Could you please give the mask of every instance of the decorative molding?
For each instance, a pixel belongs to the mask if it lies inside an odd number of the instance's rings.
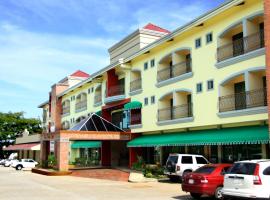
[[[140,89],[130,92],[129,93],[130,96],[137,95],[141,93],[142,93],[143,90],[141,89]]]
[[[160,125],[170,125],[179,123],[183,123],[192,122],[194,121],[194,117],[189,117],[185,118],[181,118],[172,120],[159,121],[155,124]]]
[[[164,86],[180,81],[193,77],[193,72],[189,72],[184,74],[183,74],[179,76],[172,78],[159,82],[155,84],[157,88]]]
[[[263,106],[263,107],[250,108],[241,110],[230,111],[217,113],[217,116],[221,118],[234,117],[238,116],[242,116],[258,114],[267,113],[267,106]]]

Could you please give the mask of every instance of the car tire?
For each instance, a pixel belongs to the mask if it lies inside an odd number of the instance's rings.
[[[223,199],[223,196],[221,192],[222,188],[223,187],[217,187],[215,193],[215,198],[218,199]]]
[[[22,168],[22,165],[18,165],[17,167],[16,165],[16,170],[22,170],[23,166]]]
[[[200,199],[202,195],[197,193],[190,193],[191,197],[194,199]]]

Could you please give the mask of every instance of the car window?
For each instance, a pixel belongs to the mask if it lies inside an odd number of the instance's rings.
[[[35,162],[33,160],[29,160],[29,162]]]
[[[270,166],[268,167],[263,171],[263,175],[270,175]]]
[[[205,161],[207,160],[202,157],[196,157],[197,164],[206,164],[209,162]]]
[[[210,174],[216,169],[216,167],[212,166],[211,166],[203,166],[205,167],[201,167],[194,171],[194,173]]]
[[[231,169],[230,169],[228,173],[233,174],[237,174],[250,175],[254,175],[255,170],[256,166],[256,164],[254,163],[235,163]]]
[[[173,163],[177,163],[178,161],[178,156],[169,156],[168,161],[167,162],[171,161]]]
[[[228,167],[224,167],[221,171],[221,175],[223,175],[229,172],[229,171],[231,167],[227,166]]]
[[[192,158],[192,156],[182,156],[182,162],[180,163],[185,164],[192,164],[193,163]]]

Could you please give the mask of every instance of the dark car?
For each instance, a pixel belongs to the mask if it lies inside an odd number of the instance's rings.
[[[195,171],[187,174],[183,177],[182,188],[182,190],[186,192],[190,192],[191,196],[196,199],[199,199],[202,195],[213,196],[218,199],[222,199],[222,195],[221,190],[223,186],[224,176],[225,174],[232,165],[230,164],[209,164],[199,168]]]

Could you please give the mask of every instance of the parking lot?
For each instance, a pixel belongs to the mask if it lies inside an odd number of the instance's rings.
[[[16,171],[15,169],[11,168],[0,167],[0,199],[7,200],[23,200],[27,199],[36,200],[72,200],[92,200],[115,199],[119,200],[140,199],[145,199],[149,200],[153,199],[158,200],[166,200],[171,199],[175,200],[185,199],[191,199],[190,197],[181,191],[180,183],[133,183],[118,181],[114,181],[76,177],[72,176],[52,177],[45,176],[32,173],[29,171]]]

